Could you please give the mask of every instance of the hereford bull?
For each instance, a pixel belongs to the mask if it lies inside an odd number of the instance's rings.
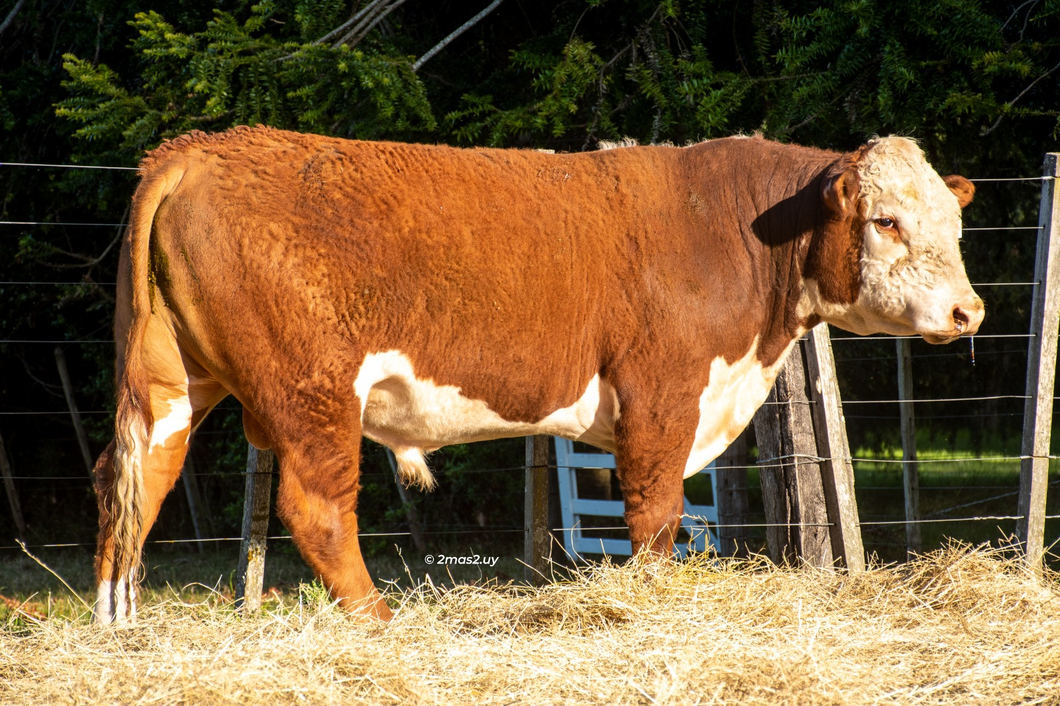
[[[747,138],[718,139],[687,147],[630,147],[580,155],[348,141],[260,128],[239,128],[218,135],[189,134],[160,146],[145,158],[120,261],[116,320],[118,405],[115,442],[98,462],[100,510],[96,618],[107,623],[130,616],[141,546],[181,469],[191,433],[216,403],[231,393],[243,404],[246,436],[258,448],[274,447],[280,466],[278,511],[308,563],[343,604],[386,620],[390,614],[367,573],[359,549],[356,511],[362,434],[393,449],[406,481],[432,486],[423,453],[453,443],[546,433],[584,441],[614,452],[633,548],[669,552],[683,507],[682,479],[714,459],[751,420],[794,341],[821,320],[860,334],[916,334],[940,344],[977,331],[985,310],[967,280],[958,246],[962,209],[972,198],[974,187],[961,176],[939,177],[908,138],[877,138],[853,153],[841,154]]]

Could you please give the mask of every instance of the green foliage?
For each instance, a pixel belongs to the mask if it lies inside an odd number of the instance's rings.
[[[327,587],[326,588],[319,579],[315,579],[308,583],[301,583],[298,588],[298,605],[311,613],[316,613],[324,611],[335,605],[338,601],[332,598]]]
[[[345,0],[299,0],[294,9],[294,19],[298,23],[300,39],[304,42],[308,42],[325,35],[344,20],[347,3]]]
[[[138,34],[131,47],[141,66],[134,82],[103,65],[67,54],[67,98],[59,103],[58,113],[79,125],[76,136],[136,153],[162,139],[195,128],[219,129],[232,124],[260,122],[299,130],[362,138],[447,136],[461,143],[527,144],[585,148],[599,140],[631,136],[647,142],[684,141],[758,130],[774,138],[850,146],[872,133],[917,134],[941,145],[949,136],[988,133],[1007,120],[1048,120],[1055,137],[1060,121],[1054,67],[1059,50],[1055,2],[995,10],[985,2],[905,0],[896,3],[844,0],[806,7],[794,2],[739,6],[629,0],[588,1],[578,10],[556,8],[551,30],[512,48],[504,65],[456,96],[459,80],[429,88],[412,70],[397,41],[375,39],[351,49],[311,43],[346,18],[346,4],[337,0],[294,0],[245,6],[241,12],[217,12],[200,32],[180,32],[155,11],[138,13],[132,23]],[[442,127],[432,117],[438,106],[450,103]]]
[[[912,0],[890,3],[851,0],[828,4],[805,14],[776,13],[770,25],[777,41],[757,46],[762,67],[777,80],[763,85],[763,95],[772,107],[763,127],[768,134],[783,136],[798,134],[817,141],[835,133],[837,125],[844,125],[853,136],[892,132],[943,140],[946,132],[987,131],[1003,117],[1046,117],[1059,127],[1060,107],[1055,95],[1036,93],[1022,104],[1015,104],[1020,93],[1012,87],[1032,84],[1037,77],[1045,77],[1060,48],[1055,28],[1042,17],[1027,17],[1028,27],[1015,35],[1015,23],[1004,23],[982,3],[959,0],[932,2]]]
[[[200,33],[180,33],[157,12],[138,13],[130,24],[139,32],[132,48],[143,63],[135,90],[125,86],[116,71],[69,54],[63,57],[69,79],[62,84],[72,95],[58,104],[57,115],[82,125],[74,134],[82,139],[109,142],[135,154],[163,139],[194,129],[221,128],[236,124],[264,124],[291,129],[360,138],[375,138],[434,130],[435,123],[423,84],[416,78],[406,57],[389,56],[384,53],[286,40],[263,31],[274,10],[270,3],[252,6],[249,16],[242,23],[231,13],[219,11]],[[302,23],[302,36],[319,32],[315,18],[334,16],[337,4],[328,2],[323,15],[314,13],[322,3],[301,3],[295,13]]]
[[[653,143],[665,139],[722,136],[729,128],[730,116],[740,107],[751,82],[737,73],[717,70],[708,57],[706,23],[702,11],[682,15],[674,3],[650,4],[635,1],[622,3],[623,9],[608,8],[636,22],[617,42],[612,36],[602,48],[574,33],[556,55],[548,50],[566,26],[546,40],[528,44],[511,54],[512,67],[517,74],[529,76],[534,98],[514,106],[498,105],[492,95],[465,94],[460,108],[445,116],[457,139],[466,142],[484,141],[497,146],[516,141],[539,143],[577,133],[583,136],[583,148],[597,140],[634,136]],[[604,3],[589,3],[588,11],[599,8]]]
[[[468,93],[446,119],[459,141],[496,144],[539,143],[566,136],[569,145],[582,136],[585,147],[600,138],[632,136],[648,142],[707,138],[739,131],[760,130],[772,138],[851,146],[874,133],[912,134],[943,141],[948,134],[989,133],[1003,119],[1048,119],[1056,137],[1060,108],[1052,70],[1060,53],[1055,9],[1036,11],[1033,4],[1020,6],[1007,23],[985,3],[954,0],[940,3],[910,0],[895,3],[843,0],[803,9],[798,2],[756,4],[747,16],[740,7],[663,4],[616,0],[605,5],[610,17],[602,18],[605,3],[590,3],[575,27],[559,23],[551,36],[525,45],[510,55],[513,77],[529,77],[530,95],[508,92],[502,101],[493,93]],[[593,33],[591,18],[616,31]],[[735,46],[718,41],[718,30],[723,27]],[[742,36],[735,28],[744,19]]]
[[[465,108],[448,114],[447,121],[456,126],[454,133],[463,142],[479,142],[486,133],[489,144],[503,144],[510,136],[533,133],[546,137],[561,137],[569,131],[571,117],[577,115],[586,95],[598,83],[601,91],[610,78],[600,74],[605,62],[595,53],[593,44],[573,38],[563,49],[562,56],[555,58],[525,49],[513,52],[512,61],[516,68],[532,75],[531,83],[535,90],[544,94],[540,99],[528,105],[502,110],[494,105],[492,96],[465,96]]]

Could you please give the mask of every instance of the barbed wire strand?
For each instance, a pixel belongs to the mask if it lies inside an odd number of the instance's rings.
[[[862,464],[886,464],[901,465],[909,463],[926,464],[1014,462],[1032,458],[1031,456],[996,456],[962,457],[947,459],[918,458],[911,461],[899,459],[856,457],[833,458],[801,454],[793,454],[769,458],[753,463],[716,466],[714,470],[722,469],[745,470],[794,466],[816,465],[834,460]],[[511,473],[528,470],[526,465],[521,466],[462,469],[438,474],[442,477],[486,473]],[[242,471],[195,473],[196,478],[215,477],[238,479],[248,475],[279,476],[280,470],[266,471]],[[52,481],[65,480],[81,482],[87,481],[86,477],[72,476],[12,476],[12,480],[37,481]],[[529,467],[551,470],[614,470],[605,466],[564,466],[551,463]],[[392,473],[368,471],[362,477],[393,478]],[[1059,460],[1059,455],[1041,457],[1050,460]],[[953,486],[958,491],[967,486]]]
[[[922,492],[950,492],[992,490],[1007,490],[1013,486],[995,485],[981,485],[977,486],[967,485],[922,485],[918,488]],[[11,480],[48,482],[65,481],[91,485],[91,480],[83,474],[66,476],[8,476]],[[230,471],[232,472],[195,472],[195,478],[219,478],[242,483],[246,472]],[[902,485],[876,486],[867,486],[858,484],[857,490],[880,492],[904,492]],[[359,474],[361,478],[393,480],[392,471],[370,471]],[[489,493],[496,497],[520,495],[524,494],[524,489],[519,488],[504,492]],[[761,468],[761,466],[725,466],[726,469],[753,468]],[[735,490],[746,491],[757,488],[751,486],[737,486]],[[989,498],[994,499],[1016,494],[1018,490]],[[440,473],[436,475],[446,478],[448,474]],[[980,504],[980,499],[969,504]],[[492,469],[500,472],[508,469]],[[276,471],[268,473],[276,476]]]
[[[126,227],[129,223],[82,222],[48,221],[0,221],[0,225],[41,226],[95,227]],[[961,228],[962,232],[1007,231],[1040,231],[1042,226],[972,226]]]
[[[1006,400],[1028,400],[1028,395],[995,395],[960,398],[920,398],[898,399],[868,400],[843,400],[842,405],[884,404],[915,403],[955,403]],[[60,415],[70,413],[66,410],[54,410],[0,411],[0,415],[10,416],[25,415]],[[807,405],[815,404],[814,400],[792,400],[788,401],[765,401],[762,406],[775,406],[796,404]],[[113,414],[112,410],[90,410],[88,411],[80,411],[81,414]],[[1060,396],[1053,396],[1054,401],[1060,400]]]
[[[128,225],[127,223],[80,222],[67,222],[13,221],[0,221],[0,225],[19,225],[42,226],[56,226],[79,227],[124,227]]]
[[[1031,230],[1036,231],[1041,230],[1041,226],[979,226],[977,227],[962,227],[962,232],[993,231],[1022,231]]]
[[[1050,176],[1021,177],[999,178],[972,178],[968,180],[974,183],[1001,182],[1037,181],[1042,181],[1051,180],[1056,177]]]
[[[890,341],[902,339],[919,340],[922,336],[914,335],[901,336],[889,335],[872,335],[858,336],[846,336],[830,337],[831,342],[844,341],[878,341],[883,340]],[[975,334],[974,336],[962,337],[966,340],[976,339],[977,340],[1022,338],[1026,339],[1035,338],[1035,334]]]
[[[129,223],[85,222],[45,221],[0,221],[0,225],[23,226],[53,226],[76,227],[127,227]],[[1042,226],[976,226],[974,227],[962,227],[962,232],[1010,231],[1040,231]]]
[[[0,344],[87,344],[114,343],[113,339],[77,339],[69,340],[29,339],[0,339]],[[868,335],[866,336],[847,336],[831,337],[831,342],[844,341],[892,341],[902,339],[919,340],[921,336]],[[966,340],[973,338],[977,340],[1006,339],[1024,339],[1035,338],[1034,334],[977,334],[973,337],[967,337]],[[958,355],[959,351],[953,354]]]
[[[1024,515],[988,515],[954,518],[938,518],[914,520],[880,520],[859,522],[857,526],[889,526],[915,524],[933,524],[959,522],[994,521],[1012,521],[1024,519]],[[831,528],[834,523],[718,523],[707,521],[703,525],[708,529],[773,528]],[[475,529],[445,530],[424,530],[424,536],[446,536],[491,533],[526,533],[524,528],[487,526]],[[213,537],[198,539],[194,538],[159,540],[147,540],[144,545],[164,545],[203,543],[242,542],[242,537]],[[549,531],[562,533],[628,531],[628,525],[586,526],[549,528]],[[93,547],[97,546],[95,542],[65,542],[31,545],[26,548],[39,549]],[[392,532],[362,532],[357,535],[363,538],[404,537],[412,536],[412,532],[396,531]],[[271,541],[294,539],[291,535],[272,535],[265,538]],[[0,550],[21,550],[19,545],[0,546]],[[1050,520],[1060,519],[1060,515],[1046,515],[1043,519]],[[684,516],[693,519],[703,519],[696,516]],[[685,526],[685,530],[698,528]]]
[[[106,286],[116,286],[116,282],[100,282],[90,281],[68,282],[28,281],[1,281],[0,285],[11,286],[48,286],[46,285],[63,286],[93,285]],[[1037,286],[1040,282],[979,282],[977,283],[971,283],[971,287],[990,287],[1013,286]]]
[[[82,169],[88,169],[130,171],[139,171],[139,167],[108,166],[104,165],[87,165],[65,164],[28,163],[16,162],[6,162],[0,161],[0,167],[19,167],[42,168]]]
[[[88,165],[57,163],[36,163],[8,162],[0,161],[0,166],[11,166],[35,168],[93,169],[114,170],[125,170],[138,171],[140,167],[133,167],[98,165]],[[1052,180],[1053,176],[1034,176],[1029,177],[985,178],[969,178],[968,180],[974,183],[1003,182],[1036,181]]]
[[[63,286],[95,285],[102,286],[116,286],[116,282],[98,282],[92,281],[70,282],[53,282],[31,281],[6,281],[0,283],[0,285],[9,286],[42,286],[46,285]]]

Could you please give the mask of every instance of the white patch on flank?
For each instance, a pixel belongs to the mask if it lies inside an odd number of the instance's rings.
[[[164,445],[170,436],[188,429],[192,418],[192,406],[188,397],[180,397],[169,400],[170,412],[163,418],[155,421],[152,430],[149,446],[149,451],[156,446]]]
[[[709,380],[700,397],[699,406],[700,417],[684,474],[685,479],[697,473],[726,449],[751,420],[755,412],[766,398],[780,368],[784,363],[794,341],[772,367],[764,368],[757,358],[758,337],[744,357],[729,365],[721,355],[712,361]]]
[[[614,424],[619,414],[617,396],[613,388],[596,375],[578,400],[571,406],[554,411],[538,422],[516,422],[505,420],[483,401],[464,397],[459,386],[435,384],[434,380],[417,378],[409,358],[398,350],[367,354],[353,385],[362,405],[362,429],[364,435],[393,449],[403,476],[428,487],[434,483],[422,457],[423,453],[446,445],[490,439],[538,434],[556,435],[587,442],[611,450],[614,445]]]

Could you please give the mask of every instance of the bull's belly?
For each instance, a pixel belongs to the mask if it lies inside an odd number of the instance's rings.
[[[614,451],[614,427],[619,411],[615,389],[595,375],[579,399],[572,405],[555,411],[535,422],[508,421],[490,408],[485,401],[466,397],[458,386],[438,384],[431,380],[417,377],[409,358],[398,351],[367,354],[353,386],[362,404],[362,434],[393,449],[404,473],[410,480],[429,486],[433,482],[422,460],[422,453],[448,445],[493,439],[541,434],[560,436],[585,442],[610,451]]]
[[[536,422],[508,421],[489,408],[485,401],[464,396],[458,386],[440,384],[416,376],[410,359],[399,351],[367,354],[353,386],[362,404],[362,434],[392,449],[407,480],[429,487],[434,481],[423,459],[423,453],[448,445],[492,439],[542,434],[582,441],[614,453],[614,427],[621,411],[614,388],[596,374],[575,404],[555,411]],[[746,355],[730,364],[720,356],[711,365],[709,381],[699,396],[699,418],[683,471],[686,478],[700,471],[727,448],[746,426],[766,398],[787,353],[769,367],[760,365],[755,344]]]

